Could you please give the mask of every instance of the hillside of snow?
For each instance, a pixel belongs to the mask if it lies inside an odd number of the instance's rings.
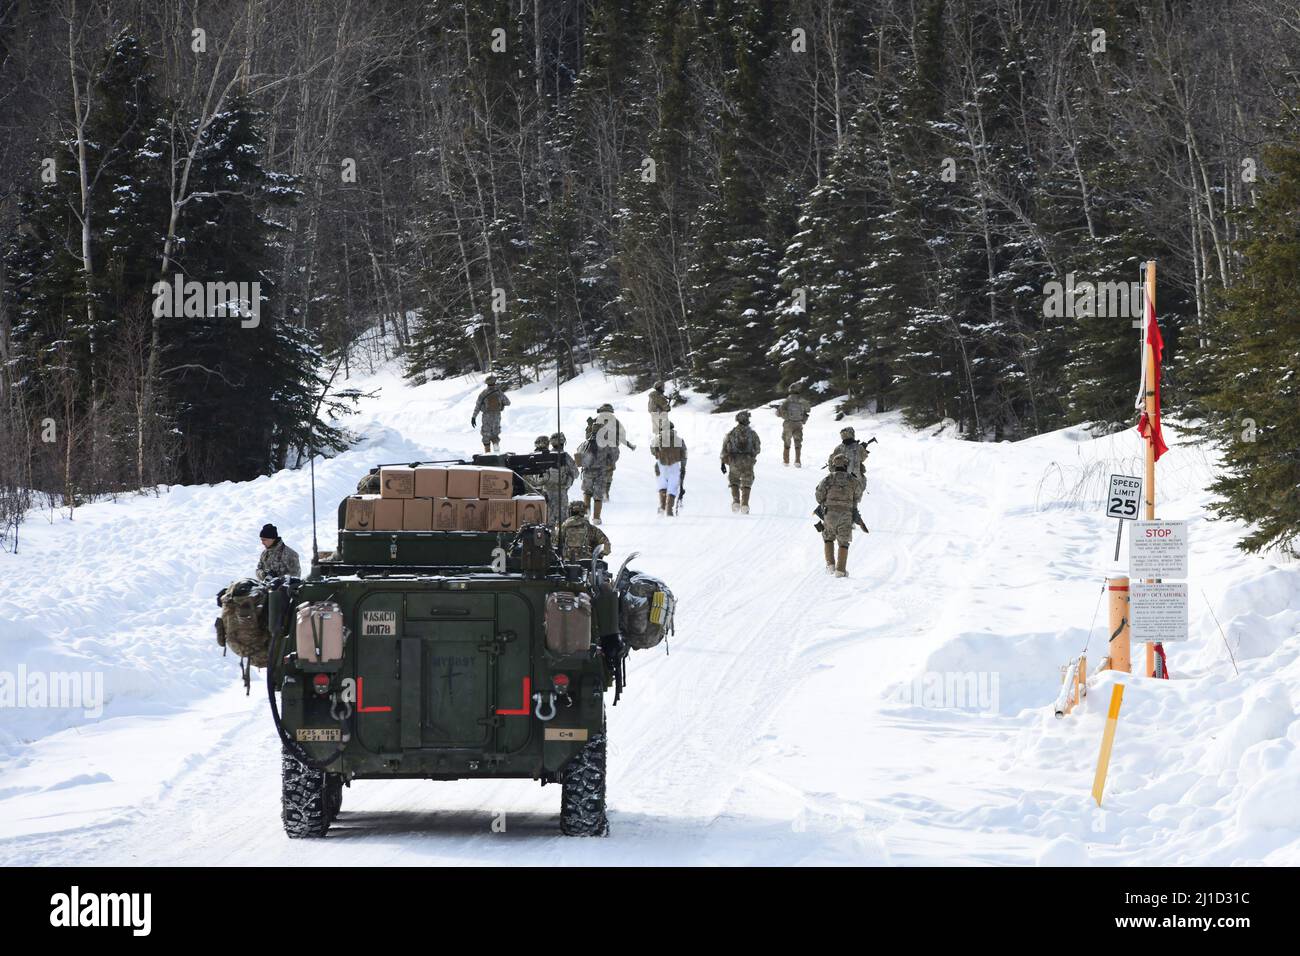
[[[615,563],[638,550],[637,567],[665,578],[681,601],[671,648],[633,654],[624,700],[610,711],[610,840],[566,840],[557,833],[559,789],[528,782],[358,781],[345,792],[343,813],[325,841],[288,841],[279,824],[279,745],[259,685],[245,697],[235,660],[221,655],[212,635],[216,591],[256,565],[259,527],[270,520],[305,558],[312,545],[310,482],[306,468],[238,484],[173,488],[28,518],[17,554],[0,553],[0,678],[74,672],[104,692],[91,708],[16,707],[0,693],[0,864],[175,864],[1300,864],[1300,568],[1235,550],[1241,526],[1207,519],[1214,461],[1170,431],[1172,450],[1159,464],[1158,514],[1191,523],[1191,641],[1168,646],[1171,681],[1128,677],[1103,810],[1089,796],[1113,672],[1096,679],[1084,704],[1064,720],[1052,716],[1062,663],[1085,649],[1095,664],[1106,642],[1102,579],[1113,572],[1114,524],[1101,513],[1109,473],[1140,473],[1140,442],[1132,431],[1099,439],[1072,428],[1018,443],[976,444],[906,427],[892,414],[835,420],[833,402],[818,406],[806,431],[804,469],[781,467],[780,421],[765,407],[753,413],[763,443],[750,515],[732,514],[717,451],[733,420],[696,395],[671,415],[690,451],[681,516],[657,517],[645,393],[630,394],[628,381],[589,371],[561,388],[563,427],[574,446],[598,403],[611,401],[639,449],[623,453],[604,514]],[[481,447],[468,422],[481,379],[463,378],[410,387],[391,369],[350,382],[374,394],[345,425],[361,437],[355,448],[316,464],[319,547],[333,548],[335,505],[374,463],[468,456]],[[875,437],[862,513],[872,533],[855,537],[846,580],[826,576],[811,513],[813,489],[843,423]],[[512,392],[501,445],[522,452],[556,427],[554,381]],[[506,832],[490,828],[505,810]]]

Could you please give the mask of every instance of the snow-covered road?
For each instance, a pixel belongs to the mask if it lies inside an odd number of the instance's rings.
[[[681,602],[672,645],[632,656],[627,694],[610,713],[610,840],[564,840],[556,829],[559,789],[525,782],[360,781],[346,791],[341,818],[324,841],[288,841],[279,826],[279,751],[262,692],[245,698],[234,660],[221,658],[211,635],[215,591],[254,566],[260,524],[273,520],[300,553],[311,549],[307,472],[286,472],[245,484],[183,488],[80,508],[74,518],[33,516],[18,555],[0,554],[0,672],[102,672],[109,699],[101,717],[52,708],[0,709],[0,863],[135,864],[864,864],[1300,862],[1300,718],[1300,588],[1295,570],[1232,552],[1233,527],[1204,521],[1211,467],[1199,450],[1178,447],[1162,463],[1162,514],[1193,520],[1193,642],[1169,649],[1175,681],[1131,680],[1103,814],[1088,799],[1108,677],[1075,716],[1056,722],[1050,712],[1063,662],[1087,644],[1103,575],[1112,570],[1113,526],[1101,517],[1098,475],[1127,468],[1138,449],[1132,434],[1094,440],[1073,429],[1017,444],[977,445],[907,428],[891,415],[852,420],[862,436],[876,434],[863,513],[872,534],[854,539],[848,580],[827,577],[810,512],[820,464],[837,440],[832,404],[819,405],[808,428],[804,470],[781,467],[779,421],[765,408],[753,415],[764,444],[749,516],[733,514],[716,454],[732,416],[711,414],[697,397],[671,416],[690,447],[685,508],[675,520],[656,516],[644,394],[628,395],[626,382],[590,372],[563,387],[564,429],[574,444],[597,404],[611,400],[640,450],[623,453],[605,515],[615,560],[639,550],[636,566],[666,578]],[[410,387],[384,373],[358,384],[379,391],[350,423],[363,442],[317,468],[322,549],[332,547],[334,506],[370,464],[471,453],[477,446],[468,421],[479,382],[466,379]],[[502,446],[522,450],[555,426],[555,391],[535,385],[512,394]],[[1212,605],[1236,654],[1237,676],[1208,610]],[[1105,606],[1091,636],[1091,657],[1100,657]]]

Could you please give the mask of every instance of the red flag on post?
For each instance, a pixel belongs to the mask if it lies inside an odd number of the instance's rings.
[[[1149,296],[1146,301],[1146,344],[1151,350],[1151,365],[1154,375],[1154,383],[1144,383],[1144,389],[1153,391],[1152,416],[1143,410],[1139,418],[1137,429],[1142,437],[1151,441],[1154,447],[1154,457],[1156,461],[1169,449],[1163,438],[1160,419],[1160,386],[1162,371],[1162,362],[1163,340],[1155,314],[1154,304]],[[1146,367],[1144,362],[1144,380]]]

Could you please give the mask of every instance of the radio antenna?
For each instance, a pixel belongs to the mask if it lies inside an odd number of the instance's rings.
[[[561,375],[561,359],[560,344],[561,340],[557,336],[556,371],[557,376],[556,387],[556,435],[562,434],[561,417],[560,385]],[[562,490],[562,470],[564,449],[562,444],[556,451],[556,502],[558,511],[563,511],[567,503],[561,502]],[[551,518],[552,523],[558,525],[564,521],[562,514],[557,514]]]
[[[310,461],[311,489],[312,523],[313,527],[313,564],[318,563],[319,554],[317,536],[316,498],[316,494],[314,474],[314,449],[312,447]]]

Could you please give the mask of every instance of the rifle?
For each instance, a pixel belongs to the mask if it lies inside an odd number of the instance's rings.
[[[872,444],[877,443],[878,439],[874,436],[864,443],[855,441],[855,442],[863,445],[865,451]],[[829,468],[829,461],[821,466],[822,471]],[[869,455],[869,451],[865,453]]]
[[[861,528],[863,532],[869,534],[869,530],[866,526],[860,514],[859,510],[856,506],[853,511],[853,520],[856,525]]]
[[[819,519],[814,525],[815,530],[820,533],[824,531],[824,523],[825,511],[824,506],[819,505],[813,510],[813,514]],[[870,533],[863,520],[857,507],[853,508],[853,520],[854,524],[861,528],[864,533]]]

